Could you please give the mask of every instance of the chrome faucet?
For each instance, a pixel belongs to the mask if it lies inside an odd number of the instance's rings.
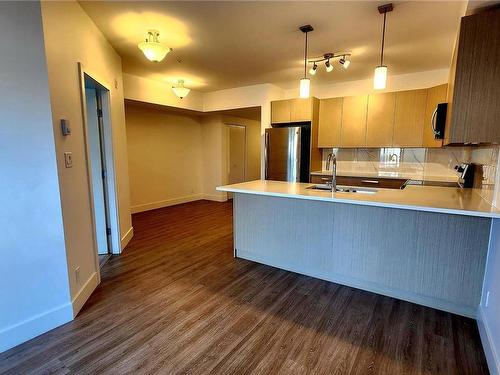
[[[337,164],[336,155],[332,153],[329,153],[327,159],[326,170],[329,170],[330,166],[330,163],[332,163],[332,182],[331,184],[332,192],[336,192],[336,188],[337,184],[336,185],[337,169]]]

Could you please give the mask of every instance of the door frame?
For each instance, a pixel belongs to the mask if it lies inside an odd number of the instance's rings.
[[[111,237],[111,243],[110,254],[121,254],[121,247],[120,224],[119,220],[117,186],[116,179],[115,154],[113,144],[113,138],[111,116],[111,98],[112,92],[108,83],[79,62],[78,65],[78,70],[80,85],[80,94],[82,113],[85,154],[88,185],[89,206],[90,206],[93,236],[94,251],[94,255],[96,267],[100,281],[100,272],[97,241],[95,215],[93,202],[94,202],[89,139],[87,112],[85,85],[85,74],[92,79],[106,90],[100,92],[100,98],[103,105],[103,116],[105,152],[105,157],[107,173],[105,178],[108,198],[108,207],[107,208],[110,219]]]

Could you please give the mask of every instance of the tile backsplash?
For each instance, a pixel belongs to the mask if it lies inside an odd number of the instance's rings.
[[[497,165],[499,160],[499,146],[490,146],[488,147],[454,147],[432,148],[368,148],[346,149],[341,148],[333,149],[339,162],[359,162],[386,163],[398,165],[406,164],[419,165],[423,168],[427,165],[432,164],[438,164],[452,171],[456,165],[462,163],[474,163],[482,166],[482,185],[478,190],[482,197],[488,201],[493,203],[494,197]],[[332,149],[323,149],[323,170],[325,170],[327,155],[332,152]]]

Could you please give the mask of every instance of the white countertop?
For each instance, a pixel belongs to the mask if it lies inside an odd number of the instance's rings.
[[[473,189],[464,189],[448,187],[424,186],[406,186],[403,190],[395,189],[377,189],[376,193],[370,194],[321,191],[306,188],[315,185],[310,183],[292,183],[277,181],[256,180],[248,182],[218,187],[218,191],[290,198],[322,201],[374,206],[443,213],[495,218],[500,218],[500,211],[486,201]]]
[[[394,164],[357,161],[337,161],[337,176],[356,177],[391,178],[408,179],[419,181],[448,182],[458,182],[458,175],[454,170],[437,163],[402,163]],[[316,171],[310,173],[313,175],[332,175],[331,171]]]

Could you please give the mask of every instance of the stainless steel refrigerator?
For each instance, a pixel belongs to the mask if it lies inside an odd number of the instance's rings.
[[[265,130],[265,179],[270,180],[294,182],[309,182],[311,147],[311,127],[310,123],[305,123],[300,125],[290,124],[291,125],[270,128]]]

